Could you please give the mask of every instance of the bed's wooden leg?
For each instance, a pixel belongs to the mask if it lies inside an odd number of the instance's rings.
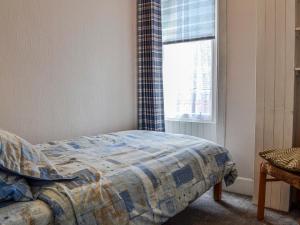
[[[221,201],[222,197],[222,182],[219,183],[214,186],[214,200],[217,201]]]
[[[260,221],[262,221],[264,218],[265,202],[266,186],[266,178],[267,174],[266,174],[261,166],[260,172],[259,187],[258,203],[257,212],[257,219]]]

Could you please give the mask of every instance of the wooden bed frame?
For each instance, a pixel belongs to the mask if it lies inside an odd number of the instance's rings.
[[[214,186],[214,191],[213,189],[214,195],[213,193],[214,197],[214,200],[217,201],[221,201],[222,197],[222,182],[219,183]]]

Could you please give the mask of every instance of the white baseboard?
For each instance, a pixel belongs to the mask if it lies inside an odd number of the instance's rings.
[[[253,196],[254,182],[254,180],[250,178],[238,177],[237,178],[235,182],[235,183],[228,187],[225,186],[225,184],[223,189],[226,191],[241,194],[251,196]]]

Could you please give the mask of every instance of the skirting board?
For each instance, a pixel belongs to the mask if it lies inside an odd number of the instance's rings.
[[[254,180],[250,178],[238,177],[237,178],[235,182],[235,183],[228,187],[226,187],[225,183],[223,186],[224,191],[236,193],[244,195],[253,196],[254,182]]]

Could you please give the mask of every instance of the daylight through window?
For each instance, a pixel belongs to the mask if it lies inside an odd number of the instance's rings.
[[[215,104],[214,100],[215,96],[215,58],[215,4],[214,0],[162,0],[162,21],[163,43],[163,66],[165,113],[167,119],[172,119],[194,121],[212,121],[214,118]]]

